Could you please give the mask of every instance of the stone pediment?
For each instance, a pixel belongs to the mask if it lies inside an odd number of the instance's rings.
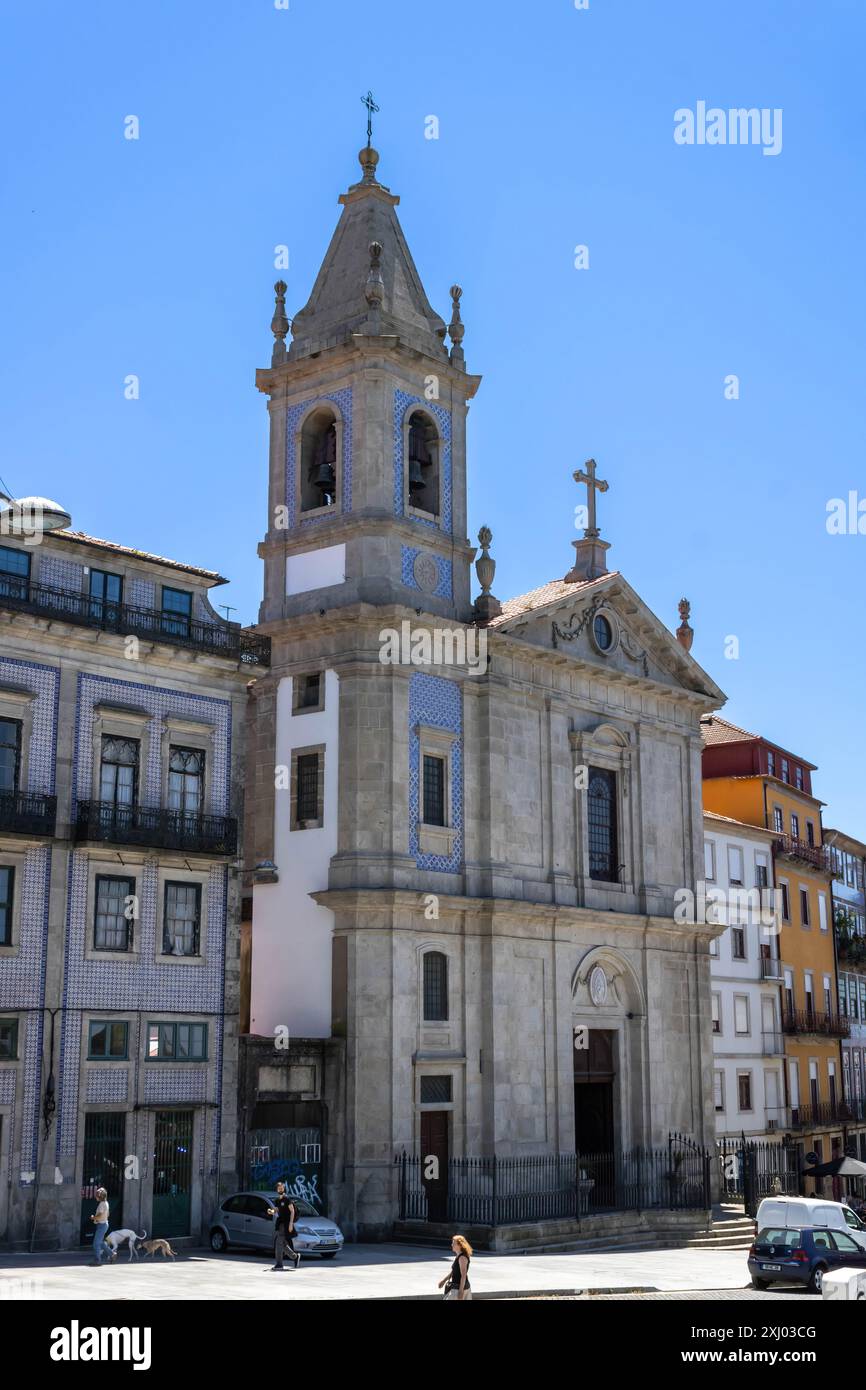
[[[501,616],[491,624],[492,630],[535,646],[539,646],[627,677],[649,680],[711,697],[720,703],[725,699],[722,691],[618,573],[611,573],[587,582],[572,585],[557,581],[525,597],[505,605]]]

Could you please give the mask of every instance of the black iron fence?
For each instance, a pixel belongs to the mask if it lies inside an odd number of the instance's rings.
[[[120,805],[106,802],[79,801],[76,808],[74,832],[76,841],[91,841],[182,850],[187,852],[231,856],[237,852],[237,822],[235,818],[205,814],[201,815],[159,808]]]
[[[748,1140],[742,1137],[738,1139],[725,1138],[717,1142],[720,1193],[723,1201],[744,1204],[746,1214],[755,1217],[761,1199],[775,1195],[797,1195],[800,1189],[800,1162],[797,1146],[781,1141]]]
[[[55,831],[56,811],[56,797],[24,792],[5,792],[0,795],[0,830],[6,832],[48,837],[52,837]]]
[[[664,1148],[635,1148],[625,1152],[579,1153],[515,1157],[450,1158],[440,1169],[434,1160],[402,1154],[395,1156],[399,1188],[399,1215],[401,1220],[456,1222],[464,1226],[499,1226],[585,1216],[612,1211],[669,1210],[704,1210],[710,1206],[711,1160],[708,1151],[672,1135]]]
[[[242,630],[239,624],[219,621],[204,622],[184,615],[95,598],[81,593],[33,583],[25,576],[4,576],[0,582],[0,608],[24,612],[125,635],[131,635],[218,655],[252,666],[270,665],[270,637]]]

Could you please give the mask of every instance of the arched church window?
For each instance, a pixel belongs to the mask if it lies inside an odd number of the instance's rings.
[[[332,411],[324,407],[311,413],[304,422],[301,439],[300,484],[301,491],[300,508],[302,512],[335,506],[336,500],[337,478],[337,440],[336,417]]]
[[[448,965],[447,958],[442,952],[430,951],[423,955],[423,1021],[448,1021]]]
[[[422,411],[414,411],[410,418],[408,427],[407,474],[408,505],[413,510],[435,516],[439,514],[439,439],[437,430],[431,418]]]

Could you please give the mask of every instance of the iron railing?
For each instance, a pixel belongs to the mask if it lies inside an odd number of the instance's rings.
[[[794,1106],[771,1108],[767,1110],[767,1118],[778,1130],[800,1131],[830,1126],[835,1127],[851,1119],[850,1103],[838,1099],[830,1101],[809,1102]]]
[[[743,1202],[747,1214],[754,1217],[760,1202],[764,1197],[781,1194],[796,1195],[800,1189],[800,1168],[799,1155],[795,1145],[781,1141],[747,1140],[744,1135],[740,1139],[724,1138],[717,1142],[720,1193],[724,1201]]]
[[[51,837],[55,834],[56,812],[56,797],[26,792],[0,792],[0,832],[24,834],[40,837]]]
[[[93,598],[88,595],[33,583],[23,577],[4,575],[0,580],[0,608],[53,618],[126,636],[130,635],[226,657],[249,666],[270,665],[270,637],[243,630],[238,623],[206,622],[171,613]]]
[[[107,802],[81,801],[77,803],[73,835],[76,840],[175,849],[189,852],[231,856],[237,852],[237,822],[234,818],[215,815],[197,815],[174,810],[137,806],[123,806]]]
[[[784,834],[776,839],[773,846],[775,855],[800,861],[820,870],[829,870],[829,863],[826,849],[822,846],[811,845],[807,842]]]
[[[778,980],[782,978],[782,966],[780,960],[775,957],[769,957],[761,956],[761,978],[767,980]]]
[[[463,1225],[500,1226],[556,1219],[573,1219],[602,1212],[651,1209],[704,1210],[710,1206],[710,1158],[706,1149],[685,1146],[673,1139],[666,1148],[636,1148],[626,1152],[574,1153],[520,1157],[448,1158],[435,1184],[425,1182],[425,1160],[402,1153],[396,1156],[400,1220],[447,1221]]]
[[[784,1050],[783,1041],[783,1035],[777,1030],[762,1032],[762,1055],[767,1056],[773,1056],[782,1055]]]
[[[784,1011],[782,1021],[782,1031],[787,1034],[825,1035],[835,1037],[848,1037],[850,1033],[850,1020],[842,1015],[811,1010],[795,1009]]]

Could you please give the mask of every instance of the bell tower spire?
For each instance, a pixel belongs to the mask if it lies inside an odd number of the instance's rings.
[[[291,319],[285,312],[286,285],[278,281],[272,328],[275,341],[271,366],[257,372],[257,387],[268,396],[271,421],[269,519],[260,553],[265,561],[265,593],[259,623],[274,623],[301,613],[365,603],[402,606],[459,621],[473,621],[469,570],[476,551],[467,538],[465,425],[468,405],[481,379],[466,372],[459,286],[452,286],[449,324],[431,307],[397,216],[399,197],[378,179],[379,154],[372,146],[372,113],[378,108],[368,92],[368,142],[358,154],[362,177],[340,196],[341,214],[306,304]]]

